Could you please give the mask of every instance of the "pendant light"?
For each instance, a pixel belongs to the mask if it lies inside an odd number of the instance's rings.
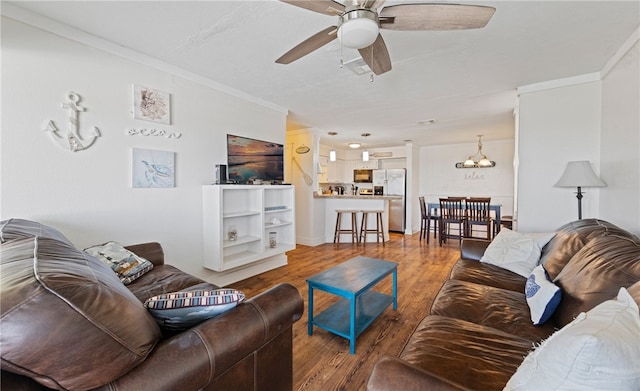
[[[333,147],[333,143],[331,143],[331,149],[329,153],[329,161],[333,162],[336,161],[336,157],[337,158],[335,149]],[[328,132],[328,135],[333,136],[337,135],[337,132],[335,132],[331,131],[333,132]]]
[[[362,160],[365,162],[369,161],[369,153],[367,149],[365,149],[362,153]],[[370,133],[363,133],[360,135],[366,139],[366,137],[370,136]]]

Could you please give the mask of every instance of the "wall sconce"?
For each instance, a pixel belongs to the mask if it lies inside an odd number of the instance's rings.
[[[469,156],[464,162],[459,162],[455,164],[455,168],[482,168],[495,167],[496,163],[489,160],[482,150],[482,144],[481,139],[482,135],[478,135],[478,148],[477,152],[473,155]],[[474,160],[477,156],[481,157],[477,160]]]

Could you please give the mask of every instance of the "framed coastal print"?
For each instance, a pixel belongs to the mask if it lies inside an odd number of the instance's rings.
[[[149,88],[139,85],[133,84],[133,115],[134,119],[138,119],[150,121],[169,125],[171,123],[170,116],[171,109],[170,106],[170,93]]]
[[[132,188],[171,188],[175,187],[175,152],[146,149],[133,148],[132,153]]]

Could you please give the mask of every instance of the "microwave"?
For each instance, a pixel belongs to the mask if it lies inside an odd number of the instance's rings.
[[[356,183],[372,183],[373,181],[373,170],[371,169],[355,169],[354,171],[353,178],[353,182]]]

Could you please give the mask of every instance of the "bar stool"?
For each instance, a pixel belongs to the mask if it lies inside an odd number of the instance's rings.
[[[337,216],[336,221],[336,225],[334,233],[334,243],[340,243],[340,234],[350,234],[352,243],[358,243],[359,241],[357,229],[357,221],[356,217],[359,210],[336,210]],[[351,226],[343,229],[341,226],[342,213],[351,213]]]
[[[382,215],[384,210],[362,210],[362,218],[360,230],[360,242],[364,244],[366,243],[366,238],[368,233],[376,233],[376,242],[379,243],[381,237],[382,239],[383,247],[385,244],[385,240],[384,235]],[[368,215],[371,213],[376,213],[376,229],[371,229],[367,228]]]

